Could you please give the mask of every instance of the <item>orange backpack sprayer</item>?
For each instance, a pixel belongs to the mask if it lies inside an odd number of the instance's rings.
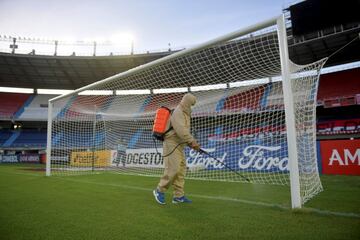
[[[170,120],[171,115],[173,111],[166,107],[162,106],[156,111],[156,113],[153,126],[153,139],[155,147],[157,153],[159,153],[157,149],[155,138],[156,139],[160,141],[164,141],[164,138],[167,133],[173,129],[172,125],[166,130],[168,123]],[[187,143],[185,142],[181,142],[183,143],[180,143],[176,146],[174,148],[171,152],[165,155],[163,155],[163,157],[167,157],[171,155],[180,145],[185,144]]]
[[[164,141],[164,138],[165,134],[172,130],[172,127],[170,127],[167,131],[166,129],[171,116],[172,110],[169,109],[169,108],[162,106],[156,112],[156,113],[153,126],[153,135],[157,140]]]

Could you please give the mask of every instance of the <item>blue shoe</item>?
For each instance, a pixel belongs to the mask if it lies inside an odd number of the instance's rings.
[[[192,201],[184,196],[180,197],[174,197],[172,201],[172,203],[176,203],[174,204],[181,203],[192,203]]]
[[[159,189],[155,189],[154,191],[153,189],[153,194],[154,196],[156,201],[160,204],[165,205],[165,194],[159,191],[157,190]]]

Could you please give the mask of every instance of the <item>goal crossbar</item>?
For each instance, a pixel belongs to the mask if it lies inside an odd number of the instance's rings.
[[[167,61],[181,57],[199,51],[215,44],[223,43],[232,39],[240,37],[248,34],[257,30],[265,28],[273,25],[277,23],[278,19],[282,17],[282,15],[274,17],[259,23],[253,25],[225,35],[206,42],[198,45],[194,47],[183,50],[153,61],[128,70],[96,82],[77,89],[72,92],[61,95],[53,98],[48,101],[51,102],[73,95],[92,88],[104,83],[125,77],[158,65]]]

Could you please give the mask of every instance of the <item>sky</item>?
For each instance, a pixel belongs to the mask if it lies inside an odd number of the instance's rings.
[[[71,0],[0,0],[0,35],[39,38],[46,39],[98,41],[102,41],[132,36],[134,44],[134,51],[139,51],[168,49],[169,42],[172,48],[178,48],[196,45],[216,37],[245,27],[281,14],[283,8],[297,1],[290,0],[177,0]]]

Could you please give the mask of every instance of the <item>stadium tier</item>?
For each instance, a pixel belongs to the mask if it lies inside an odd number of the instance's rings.
[[[333,107],[346,106],[360,104],[359,100],[360,90],[360,83],[359,79],[360,73],[360,68],[353,69],[329,74],[323,74],[320,79],[320,85],[318,95],[318,102],[325,107]]]
[[[32,95],[32,99],[31,101],[28,105],[24,105],[23,108],[23,112],[19,114],[19,115],[18,119],[23,120],[39,121],[43,121],[47,119],[48,100],[56,96],[54,95]]]
[[[14,133],[10,130],[0,130],[0,146],[4,146],[3,145],[13,134]]]
[[[284,107],[281,102],[282,94],[279,82],[273,82],[257,88],[252,87],[246,92],[243,88],[242,92],[236,93],[230,91],[218,90],[211,91],[205,94],[201,91],[193,93],[198,97],[199,101],[208,104],[207,111],[220,112],[218,111],[237,112],[241,109],[249,111],[255,108],[271,109],[278,110]],[[359,79],[360,73],[360,68],[325,74],[321,75],[320,79],[318,97],[318,106],[322,106],[326,108],[343,106],[356,105],[360,105],[360,83]],[[173,94],[171,102],[161,94],[136,96],[132,97],[119,95],[113,96],[95,96],[93,101],[97,101],[96,108],[100,111],[108,114],[109,117],[120,114],[125,117],[126,113],[143,112],[152,112],[159,106],[163,105],[173,108],[181,98],[182,93]],[[47,121],[48,100],[57,95],[39,95],[4,93],[0,93],[0,100],[1,104],[0,113],[0,120],[37,121]],[[94,109],[94,105],[89,105],[85,100],[84,96],[79,95],[63,103],[66,107],[66,111],[58,114],[66,114],[70,117],[76,118],[81,111],[84,115],[88,111],[92,112]],[[126,106],[118,104],[125,99],[129,99],[129,105]],[[198,117],[202,114],[196,106],[193,113]],[[257,96],[250,102],[248,102],[248,95]],[[211,99],[208,103],[204,98]]]
[[[24,106],[29,102],[27,101],[31,101],[31,95],[12,93],[1,93],[0,96],[1,107],[0,110],[0,119],[12,119],[17,117],[21,112],[20,112]]]
[[[10,145],[10,147],[16,147],[14,148],[23,147],[32,147],[32,148],[36,147],[40,148],[44,148],[46,143],[46,131],[42,130],[22,130],[17,137]]]
[[[28,148],[35,149],[44,149],[46,146],[46,130],[31,130],[27,129],[23,130],[8,130],[4,129],[6,130],[0,130],[0,147],[7,148],[17,148],[30,149]]]

